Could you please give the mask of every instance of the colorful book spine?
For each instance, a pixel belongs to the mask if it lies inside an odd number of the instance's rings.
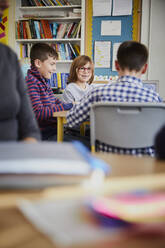
[[[25,21],[26,25],[27,37],[27,39],[32,39],[30,28],[29,23],[28,21]]]
[[[57,76],[58,88],[61,88],[61,73],[59,72],[57,72]]]
[[[69,73],[61,73],[61,89],[65,89],[68,81]]]
[[[39,22],[38,21],[34,21],[34,25],[36,33],[37,39],[40,39],[41,38],[39,26]]]
[[[47,39],[52,38],[52,34],[51,29],[49,23],[49,21],[47,20],[40,20],[44,33],[45,38],[49,38]]]
[[[71,43],[70,42],[68,43],[71,50],[74,58],[77,57],[77,56],[73,48]]]
[[[60,46],[60,51],[62,60],[66,60],[66,53],[64,43],[61,43]]]

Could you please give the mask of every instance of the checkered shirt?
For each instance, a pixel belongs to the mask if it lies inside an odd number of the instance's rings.
[[[83,98],[79,104],[73,106],[73,108],[68,112],[67,117],[67,123],[69,127],[73,127],[79,125],[90,117],[90,109],[91,105],[97,102],[162,102],[162,100],[158,94],[154,91],[144,86],[141,79],[135,77],[127,76],[121,76],[117,82],[98,87],[95,88],[91,91]],[[114,153],[130,154],[139,155],[144,154],[153,156],[154,152],[152,148],[128,149],[124,149],[115,147],[115,148],[107,144],[102,143],[101,141],[97,141],[98,150],[102,151],[106,151]]]

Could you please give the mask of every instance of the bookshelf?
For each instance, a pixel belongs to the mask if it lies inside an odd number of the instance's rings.
[[[60,0],[61,3],[68,2],[71,4],[69,5],[53,5],[54,0],[31,0],[23,1],[19,0],[15,0],[15,22],[16,20],[15,29],[15,49],[22,64],[26,61],[25,64],[29,63],[29,56],[30,48],[34,43],[39,42],[44,42],[48,43],[53,46],[58,50],[59,55],[59,59],[57,62],[57,72],[68,73],[70,68],[71,63],[75,57],[80,54],[84,54],[84,40],[85,18],[85,0]],[[32,3],[41,3],[46,6],[29,6]],[[44,28],[42,23],[46,23],[49,26],[48,29]],[[58,33],[60,28],[61,27],[63,33]],[[51,36],[48,36],[49,31],[51,31]],[[27,6],[23,6],[23,2]],[[30,34],[28,33],[30,28]],[[78,52],[75,47],[79,50]]]

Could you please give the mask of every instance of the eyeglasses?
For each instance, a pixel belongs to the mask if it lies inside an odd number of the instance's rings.
[[[80,72],[84,72],[87,71],[88,73],[92,71],[92,68],[88,67],[89,68],[84,67],[80,67],[79,70]]]

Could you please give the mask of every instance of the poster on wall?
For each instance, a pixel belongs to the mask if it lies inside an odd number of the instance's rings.
[[[112,0],[101,0],[103,1],[97,0],[93,0],[93,16],[111,16],[112,6]]]
[[[7,45],[8,43],[8,21],[9,9],[6,9],[4,12],[4,14],[2,18],[0,20],[0,42]]]
[[[101,21],[101,35],[104,36],[102,35],[106,36],[104,35],[109,36],[120,36],[121,34],[121,20],[116,20],[114,21],[110,20],[106,21],[108,20],[104,21]]]
[[[110,54],[111,42],[109,41],[95,41],[94,55],[94,59],[95,67],[98,68],[110,68]]]

